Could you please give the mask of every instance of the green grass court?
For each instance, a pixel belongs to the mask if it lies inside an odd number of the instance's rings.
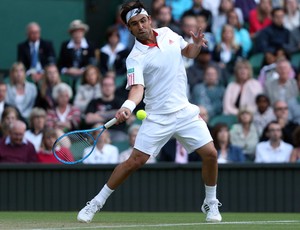
[[[300,213],[222,213],[223,218],[223,222],[216,224],[204,222],[205,215],[201,213],[172,213],[142,212],[138,213],[132,212],[103,212],[97,213],[92,223],[88,224],[78,223],[76,219],[77,212],[0,212],[0,230],[13,229],[31,229],[36,230],[40,229],[57,230],[103,229],[126,230],[136,229],[149,230],[159,229],[166,230],[193,230],[199,229],[203,230],[208,229],[236,230],[259,229],[283,229],[287,230],[292,229],[300,229]]]

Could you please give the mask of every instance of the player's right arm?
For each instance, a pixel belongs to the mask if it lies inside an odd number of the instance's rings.
[[[121,108],[118,110],[115,116],[118,120],[117,124],[126,121],[130,116],[135,106],[139,104],[142,101],[144,92],[144,86],[140,84],[135,84],[137,85],[132,85],[129,92],[128,98]],[[132,104],[133,107],[129,106],[126,106],[126,103]],[[132,108],[127,108],[130,107]]]

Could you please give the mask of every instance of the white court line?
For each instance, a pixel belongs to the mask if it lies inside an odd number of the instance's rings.
[[[279,221],[281,220],[277,221],[244,221],[228,222],[208,223],[187,223],[167,224],[155,224],[127,225],[114,225],[110,226],[106,225],[100,226],[102,225],[94,226],[87,226],[73,227],[51,228],[47,228],[39,229],[41,228],[35,229],[29,229],[32,230],[67,230],[88,229],[113,229],[134,228],[143,228],[148,227],[146,228],[169,227],[188,226],[209,225],[234,225],[243,224],[247,225],[254,224],[262,225],[275,224],[289,224],[296,223],[300,224],[300,220],[285,220]],[[84,223],[81,224],[84,225]]]

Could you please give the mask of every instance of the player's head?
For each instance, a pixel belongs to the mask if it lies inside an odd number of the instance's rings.
[[[151,23],[152,23],[151,17],[148,14],[143,4],[139,1],[138,1],[126,3],[122,6],[121,13],[121,17],[123,21],[127,26],[130,32],[140,41],[146,41],[153,35]]]

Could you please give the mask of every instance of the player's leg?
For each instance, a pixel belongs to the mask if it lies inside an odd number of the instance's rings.
[[[138,169],[146,163],[150,156],[136,149],[134,149],[129,159],[122,163],[117,166],[114,170],[107,183],[103,187],[99,193],[79,212],[77,217],[78,221],[87,223],[91,222],[96,212],[100,210],[104,205],[106,201],[113,191],[128,178],[128,176]]]
[[[202,176],[205,186],[205,197],[204,202],[201,208],[204,213],[207,214],[206,221],[211,222],[218,222],[222,220],[218,207],[221,205],[216,196],[217,184],[218,167],[217,162],[217,152],[212,142],[210,142],[195,151],[201,156],[202,160]]]

